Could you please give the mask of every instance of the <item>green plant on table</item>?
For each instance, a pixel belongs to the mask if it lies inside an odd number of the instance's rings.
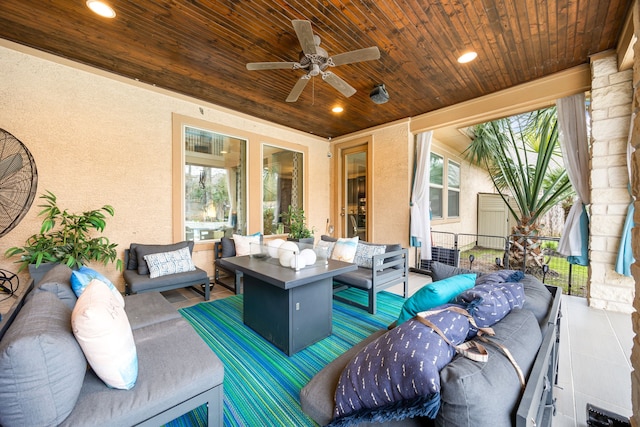
[[[294,239],[301,239],[313,237],[313,230],[308,228],[306,224],[305,214],[303,209],[294,207],[290,204],[287,212],[281,214],[284,225],[288,228],[288,237]]]
[[[23,247],[10,247],[5,253],[5,257],[19,256],[20,272],[31,264],[38,268],[42,262],[65,264],[72,268],[77,268],[93,261],[102,263],[106,265],[111,262],[116,262],[116,268],[122,271],[123,261],[117,258],[116,243],[111,243],[107,237],[92,235],[96,232],[102,233],[106,225],[107,215],[114,216],[114,208],[109,205],[105,205],[100,208],[79,213],[72,213],[67,210],[63,210],[58,206],[56,197],[50,190],[39,197],[46,202],[38,206],[43,208],[38,215],[44,217],[39,234],[30,235]]]

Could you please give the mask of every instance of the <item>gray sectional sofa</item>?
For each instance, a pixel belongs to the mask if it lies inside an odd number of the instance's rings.
[[[109,388],[90,368],[72,332],[71,315],[77,299],[70,285],[71,270],[63,264],[52,269],[25,297],[26,301],[0,341],[0,424],[5,427],[47,425],[78,426],[157,426],[168,422],[202,405],[207,405],[209,426],[223,426],[223,385],[224,369],[222,363],[195,331],[162,295],[156,292],[126,296],[124,309],[131,327],[137,353],[138,374],[135,386],[129,390]]]
[[[522,389],[513,365],[499,348],[489,345],[485,345],[489,355],[487,363],[480,363],[458,355],[440,371],[440,405],[435,419],[420,417],[398,419],[405,408],[400,406],[391,410],[375,422],[363,421],[359,426],[466,426],[470,427],[551,426],[554,409],[553,388],[557,371],[561,290],[556,287],[548,287],[532,276],[526,275],[520,282],[524,286],[525,301],[522,309],[515,309],[493,326],[495,333],[494,340],[509,349],[526,377],[526,388]],[[376,332],[340,356],[316,374],[300,392],[302,410],[323,427],[333,421],[336,389],[341,375],[347,366],[362,349],[386,333],[386,329]],[[441,276],[434,277],[434,281],[465,271],[452,267],[441,265]]]

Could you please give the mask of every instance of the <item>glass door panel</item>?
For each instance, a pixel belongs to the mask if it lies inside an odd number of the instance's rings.
[[[343,151],[343,203],[341,215],[343,222],[343,236],[350,237],[358,236],[360,240],[367,240],[367,154],[366,147],[355,147],[355,148]]]

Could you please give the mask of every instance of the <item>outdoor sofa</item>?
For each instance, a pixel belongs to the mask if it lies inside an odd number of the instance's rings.
[[[209,426],[223,426],[223,388],[224,368],[221,362],[195,331],[159,292],[151,292],[124,297],[124,307],[137,353],[137,377],[131,389],[109,388],[88,364],[84,352],[72,331],[72,312],[79,303],[70,283],[72,271],[64,264],[51,269],[26,297],[24,304],[0,340],[0,425],[6,427],[48,425],[75,426],[156,426],[164,424],[202,405],[208,408],[207,422]]]
[[[482,363],[457,355],[439,371],[440,401],[435,418],[408,415],[413,411],[419,412],[422,408],[414,401],[400,401],[369,419],[370,414],[365,411],[361,420],[340,423],[340,418],[334,420],[337,390],[341,376],[350,364],[358,362],[357,355],[370,354],[364,349],[370,344],[385,343],[377,340],[392,330],[382,329],[369,336],[319,371],[300,392],[301,409],[320,425],[349,425],[356,424],[360,426],[467,426],[472,427],[551,426],[555,404],[553,393],[557,372],[561,289],[544,285],[536,278],[526,274],[521,280],[525,296],[523,307],[511,311],[493,326],[495,334],[492,339],[508,349],[523,373],[527,386],[523,388],[518,378],[515,366],[497,346],[485,344],[488,353],[488,362]],[[433,267],[435,283],[468,271],[434,262]],[[350,378],[357,385],[361,380],[357,378]],[[400,364],[405,362],[401,357],[396,363]]]

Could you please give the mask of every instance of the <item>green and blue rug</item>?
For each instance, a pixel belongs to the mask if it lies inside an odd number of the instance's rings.
[[[375,331],[386,327],[396,319],[404,301],[402,297],[382,291],[377,298],[377,315],[371,315],[365,311],[336,301],[333,302],[333,322],[332,335],[289,357],[242,323],[242,294],[178,310],[223,362],[225,368],[224,385],[224,426],[262,426],[271,425],[294,426],[316,426],[315,422],[302,413],[299,401],[299,392],[316,373],[342,353]],[[167,426],[206,426],[206,409],[202,407],[171,422]],[[364,303],[366,296],[362,291],[349,289],[341,292],[349,298],[359,300]]]

